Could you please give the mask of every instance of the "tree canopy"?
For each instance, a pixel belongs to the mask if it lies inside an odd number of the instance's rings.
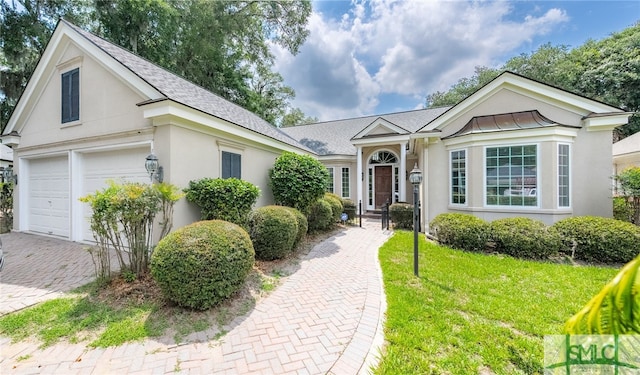
[[[530,54],[524,54],[511,58],[501,68],[476,67],[474,75],[470,78],[462,78],[446,92],[436,92],[428,95],[426,99],[426,107],[435,107],[456,104],[474,92],[504,71],[509,71],[597,100],[619,107],[627,111],[634,112],[640,111],[640,22],[635,25],[599,41],[591,40],[574,49],[564,46],[543,45]],[[637,113],[630,120],[628,124],[617,129],[617,136],[621,138],[640,131],[640,117]]]
[[[135,53],[213,92],[254,112],[273,124],[280,123],[287,112],[291,110],[289,102],[295,95],[294,90],[284,84],[282,76],[272,70],[274,59],[269,47],[271,43],[279,44],[295,55],[308,36],[307,21],[311,11],[311,3],[307,0],[280,1],[140,0],[13,0],[0,2],[0,67],[0,126],[4,129],[14,106],[25,87],[55,27],[58,18],[63,17],[71,22]]]

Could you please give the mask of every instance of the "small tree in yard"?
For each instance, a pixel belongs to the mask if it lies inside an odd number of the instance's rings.
[[[136,183],[117,184],[111,181],[108,187],[79,199],[83,202],[89,203],[93,212],[90,220],[91,228],[97,243],[96,248],[90,250],[95,265],[98,281],[105,282],[111,278],[109,248],[114,248],[121,270],[140,276],[148,271],[149,264],[152,247],[152,239],[154,220],[161,210],[163,214],[161,221],[161,237],[167,234],[170,229],[172,220],[173,205],[181,196],[175,186],[166,184],[151,185]]]
[[[640,167],[632,167],[624,170],[619,174],[613,177],[619,185],[619,190],[625,202],[628,206],[631,214],[631,222],[637,225],[640,225]]]
[[[306,155],[301,155],[290,152],[286,152],[276,159],[274,166],[269,172],[269,184],[273,191],[274,198],[277,204],[293,207],[304,213],[308,213],[308,209],[312,203],[324,196],[326,186],[329,179],[329,175],[326,167],[317,160],[310,156]]]

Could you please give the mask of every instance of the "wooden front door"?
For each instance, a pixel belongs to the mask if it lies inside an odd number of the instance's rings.
[[[375,166],[375,207],[379,208],[388,202],[393,204],[392,189],[393,186],[392,181],[392,166]]]

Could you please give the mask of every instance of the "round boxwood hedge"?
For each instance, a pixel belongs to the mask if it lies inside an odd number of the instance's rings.
[[[332,214],[333,221],[336,222],[340,221],[341,215],[343,212],[344,207],[341,198],[335,194],[331,193],[325,193],[324,198],[331,206]]]
[[[308,224],[307,217],[298,210],[292,207],[282,206],[283,207],[291,212],[295,217],[297,221],[298,227],[297,235],[293,246],[295,250],[295,248],[302,240],[308,232]]]
[[[559,235],[555,229],[548,226],[541,221],[523,217],[497,219],[490,224],[491,228],[491,237],[495,243],[497,252],[519,258],[538,259],[545,259],[552,255],[558,254],[562,247],[562,242]]]
[[[332,209],[330,203],[323,199],[319,199],[312,204],[309,209],[308,219],[309,231],[312,232],[325,231],[331,228],[333,224],[333,216]]]
[[[151,274],[161,289],[165,297],[181,306],[195,309],[204,310],[216,305],[228,298],[242,286],[254,263],[255,254],[250,238],[246,231],[236,224],[219,220],[197,222],[181,228],[169,234],[159,242],[151,257]]]
[[[490,230],[489,223],[481,219],[469,214],[453,213],[444,213],[436,216],[430,223],[430,233],[436,237],[439,243],[454,248],[471,251],[483,251],[489,238]]]
[[[285,207],[272,205],[258,208],[251,213],[249,219],[250,236],[256,253],[256,258],[263,260],[269,260],[280,259],[291,253],[298,234],[298,224],[295,214]]]
[[[574,258],[579,260],[609,263],[627,263],[640,253],[640,227],[630,223],[608,218],[591,216],[581,216],[568,218],[556,222],[553,226],[567,242],[569,256],[573,253]],[[575,248],[572,252],[573,245]]]

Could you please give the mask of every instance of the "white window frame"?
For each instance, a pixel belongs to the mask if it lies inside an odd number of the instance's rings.
[[[489,209],[512,210],[539,210],[541,206],[542,196],[540,175],[541,171],[540,164],[541,166],[540,143],[511,143],[509,144],[503,144],[487,145],[483,146],[483,207]],[[528,146],[535,146],[536,150],[536,205],[505,205],[497,204],[493,205],[487,204],[487,149],[491,148],[512,147],[525,147]]]
[[[467,206],[468,204],[468,152],[466,148],[461,149],[457,149],[449,150],[449,204],[455,206]],[[453,154],[457,152],[463,152],[465,165],[464,170],[464,203],[457,203],[453,202],[453,183],[452,185],[453,177],[453,162],[452,158]]]
[[[56,66],[59,76],[59,82],[60,84],[58,92],[60,95],[59,113],[58,118],[60,122],[60,128],[64,128],[76,126],[82,124],[83,114],[82,106],[83,100],[83,77],[84,75],[82,67],[83,63],[83,56],[78,56],[61,63]],[[79,77],[78,78],[78,119],[66,122],[62,122],[62,76],[76,69],[78,70]]]
[[[349,167],[342,167],[341,170],[341,190],[340,188],[342,198],[350,198],[350,180],[351,176]],[[347,173],[346,184],[347,193],[345,196],[345,178],[344,173],[346,169]]]
[[[570,209],[572,205],[572,195],[571,191],[572,185],[572,179],[571,175],[572,165],[572,151],[570,143],[558,143],[557,148],[557,161],[558,165],[557,176],[557,209]],[[568,189],[566,198],[568,199],[568,205],[562,205],[561,202],[562,196],[560,191],[561,189],[561,178],[560,167],[561,169],[560,158],[561,155],[560,150],[561,146],[566,146],[567,148],[567,188]]]
[[[222,160],[222,153],[224,152],[236,154],[240,154],[240,170],[241,174],[240,179],[243,179],[245,172],[245,163],[244,146],[230,142],[227,142],[222,140],[218,140],[217,142],[219,150],[218,153],[218,159],[219,177],[222,178],[222,167],[223,169]]]

